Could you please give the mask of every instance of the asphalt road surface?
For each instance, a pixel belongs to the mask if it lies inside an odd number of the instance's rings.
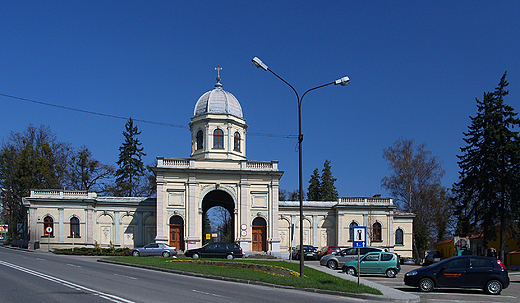
[[[357,302],[365,300],[354,298],[313,293],[304,291],[283,289],[208,279],[187,276],[97,262],[98,257],[74,256],[66,256],[0,247],[0,302],[143,302],[245,302],[249,303],[282,302]]]

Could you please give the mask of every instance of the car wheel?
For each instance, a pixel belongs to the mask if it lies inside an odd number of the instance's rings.
[[[337,261],[333,260],[329,260],[327,263],[327,267],[334,270],[337,269],[338,265]]]
[[[194,253],[192,257],[192,258],[197,259],[200,257],[198,253]]]
[[[226,259],[231,260],[235,259],[233,258],[235,257],[231,254],[228,254],[226,257]]]
[[[419,282],[418,284],[419,290],[423,292],[427,292],[432,291],[434,287],[434,283],[432,279],[428,278],[422,278]]]
[[[389,278],[395,278],[397,274],[396,270],[394,269],[388,269],[386,272],[386,276]]]
[[[353,276],[357,275],[356,274],[356,270],[352,267],[350,267],[346,269],[346,274]]]
[[[170,253],[167,251],[166,251],[162,253],[162,256],[166,258],[170,257]]]
[[[484,291],[485,289],[485,292],[491,295],[499,295],[501,292],[502,288],[502,284],[497,280],[492,280],[487,282]]]
[[[135,250],[137,251],[133,251],[132,254],[132,256],[136,257],[140,256],[139,251]]]

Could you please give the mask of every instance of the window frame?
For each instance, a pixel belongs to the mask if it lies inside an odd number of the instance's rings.
[[[70,218],[69,223],[70,229],[70,237],[79,238],[80,236],[80,221],[78,217],[76,216],[74,216]],[[75,220],[75,222],[72,221]],[[73,234],[74,231],[74,236]]]
[[[353,221],[352,221],[349,226],[349,242],[352,242],[353,240],[353,227],[356,227],[360,225],[357,222]]]
[[[196,135],[196,150],[200,150],[204,148],[204,132],[201,130],[199,130]]]
[[[213,148],[216,149],[224,149],[224,133],[222,129],[218,128],[213,131]]]
[[[51,215],[46,215],[44,218],[43,223],[44,221],[44,227],[43,231],[44,233],[44,237],[54,237],[54,220]],[[46,229],[48,228],[46,227],[50,227],[52,228],[52,232],[51,233],[47,233]]]
[[[241,136],[239,132],[238,131],[234,133],[234,151],[240,152],[241,150]]]
[[[395,233],[395,245],[404,245],[404,231],[400,228],[398,228]],[[398,236],[400,236],[400,240],[402,241],[398,241]]]
[[[382,224],[379,222],[375,222],[372,226],[372,241],[375,242],[382,242]]]

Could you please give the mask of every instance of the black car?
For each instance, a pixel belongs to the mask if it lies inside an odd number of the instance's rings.
[[[198,258],[225,258],[227,259],[242,258],[243,254],[242,248],[238,244],[234,243],[220,242],[212,242],[214,243],[209,243],[200,248],[193,249],[184,251],[184,255],[187,257]]]
[[[318,249],[315,247],[311,245],[303,245],[303,251],[304,257],[305,259],[309,259],[318,260]],[[297,246],[292,255],[292,259],[298,260],[300,257],[300,250],[301,246]]]
[[[442,261],[426,267],[413,270],[405,274],[404,283],[409,286],[418,287],[420,291],[426,292],[438,287],[461,288],[478,288],[482,289],[489,294],[498,295],[504,289],[508,287],[510,282],[507,268],[500,260],[493,258],[477,256],[457,256]]]

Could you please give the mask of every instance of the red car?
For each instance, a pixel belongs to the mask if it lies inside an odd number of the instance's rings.
[[[323,247],[318,254],[318,259],[321,259],[323,256],[334,253],[342,251],[340,250],[342,249],[338,246],[329,246],[327,247]]]

